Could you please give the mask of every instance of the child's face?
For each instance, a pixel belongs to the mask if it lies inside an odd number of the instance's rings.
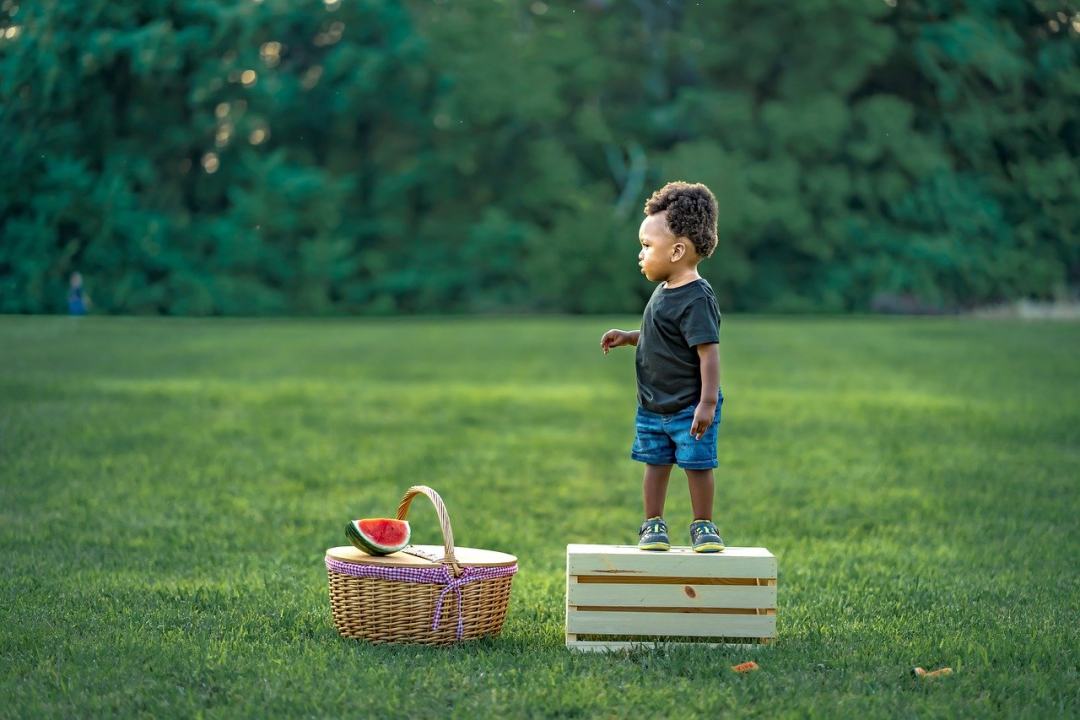
[[[662,212],[645,217],[639,229],[639,239],[641,247],[638,257],[640,270],[649,280],[655,282],[667,280],[678,261],[686,256],[686,243],[673,236],[666,224],[666,213]]]

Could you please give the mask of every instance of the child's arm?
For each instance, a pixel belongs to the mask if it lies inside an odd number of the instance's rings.
[[[631,345],[636,346],[638,342],[640,331],[624,331],[616,329],[611,329],[604,334],[601,339],[601,347],[605,355],[610,349],[625,345]]]
[[[716,408],[719,389],[719,352],[717,343],[707,343],[695,346],[699,356],[702,385],[701,396],[696,410],[691,429],[691,435],[698,439],[702,437],[712,424]]]

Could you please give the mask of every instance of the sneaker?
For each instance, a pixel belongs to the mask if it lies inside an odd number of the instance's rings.
[[[711,520],[695,520],[690,526],[690,534],[693,551],[705,553],[722,551],[726,548],[716,526]]]
[[[670,549],[670,545],[667,526],[664,520],[660,517],[653,517],[645,520],[642,525],[639,531],[639,537],[638,548],[642,550],[660,550],[665,551]]]

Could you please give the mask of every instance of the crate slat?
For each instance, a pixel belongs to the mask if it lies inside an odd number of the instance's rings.
[[[567,601],[570,606],[616,606],[639,607],[651,606],[697,608],[704,607],[770,609],[776,606],[777,586],[706,585],[694,584],[626,584],[582,583],[571,577],[568,587]]]
[[[575,576],[605,575],[611,576],[715,577],[738,578],[775,578],[777,565],[775,557],[764,548],[750,548],[732,547],[719,554],[696,553],[686,547],[675,547],[665,552],[648,552],[639,550],[636,546],[621,546],[572,544],[567,547],[568,573]],[[724,571],[719,575],[715,570],[719,560]]]
[[[651,635],[667,635],[705,637],[768,637],[775,634],[776,615],[762,615],[711,613],[659,612],[637,611],[630,612],[610,611],[587,611],[567,608],[566,632],[572,634]]]
[[[570,649],[588,652],[599,652],[644,649],[653,649],[662,644],[681,646],[686,646],[690,643],[663,643],[652,640],[630,641],[610,641],[578,640],[574,637],[568,637],[566,644]],[[693,643],[694,647],[755,649],[762,647],[762,643],[736,643],[708,642]]]

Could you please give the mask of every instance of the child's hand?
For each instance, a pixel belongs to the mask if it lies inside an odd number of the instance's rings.
[[[602,336],[600,344],[605,355],[613,348],[629,344],[628,333],[617,329],[611,329]]]
[[[712,425],[716,409],[715,403],[710,406],[706,403],[699,403],[696,408],[690,432],[696,440],[700,440]]]

